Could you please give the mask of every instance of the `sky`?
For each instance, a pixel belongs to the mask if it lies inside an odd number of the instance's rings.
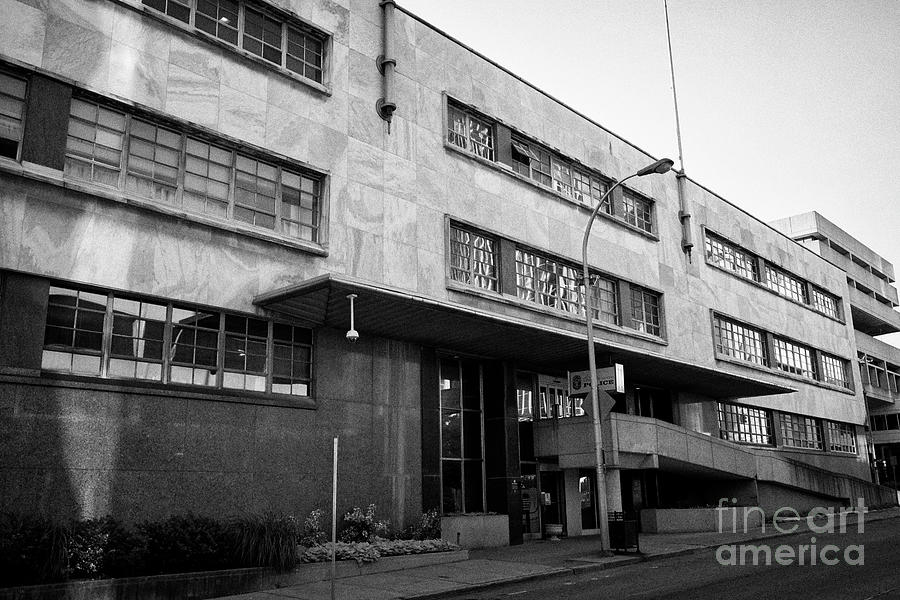
[[[765,222],[814,209],[892,263],[900,277],[900,0],[668,0],[685,169],[691,178]],[[399,0],[401,6],[656,157],[678,157],[663,0]],[[879,338],[900,347],[900,333]]]

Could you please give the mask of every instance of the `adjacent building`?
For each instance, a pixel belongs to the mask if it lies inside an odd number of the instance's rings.
[[[608,501],[613,510],[715,505],[722,496],[761,506],[893,502],[897,497],[871,482],[865,427],[876,387],[853,366],[865,354],[896,375],[897,356],[872,337],[900,324],[889,264],[861,252],[865,273],[760,221],[690,179],[672,173],[635,178],[606,195],[613,185],[656,158],[390,2],[335,0],[0,0],[0,260],[0,508],[63,517],[111,514],[130,520],[188,511],[220,515],[268,509],[303,514],[330,501],[332,438],[340,437],[339,500],[341,508],[375,502],[383,515],[402,525],[430,507],[460,518],[496,512],[511,544],[540,534],[546,523],[563,523],[569,536],[596,531],[598,513],[589,403],[568,393],[567,373],[587,368],[584,293],[592,296],[599,366],[623,365],[624,386],[603,425]],[[579,277],[582,233],[593,206],[604,202],[591,234],[589,285]],[[352,320],[360,341],[344,338]]]

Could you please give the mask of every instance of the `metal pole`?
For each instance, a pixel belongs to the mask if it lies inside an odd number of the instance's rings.
[[[582,248],[584,292],[584,301],[586,313],[586,322],[588,349],[588,366],[591,378],[591,387],[590,391],[594,442],[596,473],[596,480],[599,515],[599,524],[601,536],[601,551],[607,553],[610,549],[608,518],[608,504],[606,491],[605,470],[602,451],[602,441],[601,418],[597,391],[598,383],[596,372],[596,363],[593,332],[593,312],[591,286],[588,262],[588,245],[591,228],[603,203],[610,195],[614,189],[638,174],[633,174],[614,184],[598,202],[593,211],[587,224],[584,234]]]
[[[335,599],[336,560],[336,529],[337,507],[338,451],[339,438],[336,436],[333,440],[333,470],[332,493],[332,525],[331,578],[331,600]]]

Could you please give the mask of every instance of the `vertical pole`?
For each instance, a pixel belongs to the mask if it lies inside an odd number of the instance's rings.
[[[339,438],[336,436],[333,441],[333,470],[332,493],[332,533],[331,580],[331,600],[335,600],[336,559],[336,530],[337,508],[338,452]]]

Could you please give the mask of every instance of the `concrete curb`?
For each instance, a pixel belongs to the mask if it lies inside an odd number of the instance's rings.
[[[540,579],[549,579],[582,574],[628,566],[644,562],[650,562],[699,553],[724,544],[718,543],[701,545],[696,547],[655,554],[641,554],[618,561],[603,563],[593,563],[568,567],[560,567],[544,573],[539,573],[523,576],[515,576],[499,580],[464,586],[455,591],[431,592],[420,595],[404,596],[403,600],[434,600],[445,597],[449,593],[460,593],[481,591],[497,586],[515,583],[523,583]],[[743,544],[802,534],[801,530],[787,533],[778,532],[734,542]],[[900,518],[900,513],[888,514],[881,514],[875,513],[867,513],[867,520],[878,521],[896,518]]]

